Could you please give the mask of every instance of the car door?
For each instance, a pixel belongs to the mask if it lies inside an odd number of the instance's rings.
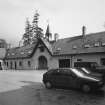
[[[71,72],[67,69],[62,69],[60,70],[59,71],[59,76],[57,76],[58,79],[57,84],[60,86],[65,88],[66,86],[67,88],[73,86],[71,85],[73,80]]]
[[[56,86],[63,87],[68,87],[66,86],[67,84],[68,78],[64,72],[65,71],[61,70],[58,69],[55,73],[54,71],[52,77],[54,85]]]
[[[65,79],[66,77],[65,81],[66,79],[66,87],[71,87],[75,88],[77,86],[78,82],[77,76],[72,72],[69,70],[65,72],[67,73],[64,75],[66,75]]]
[[[59,82],[60,74],[59,70],[55,70],[55,72],[54,70],[50,77],[50,79],[54,86],[59,86],[60,85]]]

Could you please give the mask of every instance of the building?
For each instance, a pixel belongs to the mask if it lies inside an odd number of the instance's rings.
[[[81,61],[89,61],[96,62],[100,65],[101,65],[105,66],[105,32],[100,32],[88,34],[85,34],[83,28],[83,34],[78,36],[67,38],[50,41],[45,38],[38,38],[36,42],[36,43],[25,46],[9,49],[7,51],[5,58],[5,63],[8,69],[28,70],[44,69],[53,68],[65,68],[72,67],[74,66],[74,62]]]
[[[4,39],[0,39],[0,70],[5,68],[4,67],[3,64],[4,66],[3,62],[4,57],[5,59],[7,45],[6,41]]]

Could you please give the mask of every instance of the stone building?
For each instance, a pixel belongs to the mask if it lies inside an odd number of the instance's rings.
[[[7,44],[5,40],[4,39],[0,39],[0,70],[3,69],[4,69],[4,65],[3,60],[4,59],[6,54]]]
[[[61,39],[50,41],[43,37],[44,38],[38,38],[37,41],[33,44],[32,44],[25,46],[9,49],[7,51],[5,58],[5,63],[8,69],[27,70],[45,69],[52,68],[65,68],[72,67],[74,66],[74,62],[81,61],[87,61],[96,62],[100,65],[101,65],[105,66],[105,32],[100,32],[88,34],[85,34],[83,28],[83,33],[84,34],[73,37]]]

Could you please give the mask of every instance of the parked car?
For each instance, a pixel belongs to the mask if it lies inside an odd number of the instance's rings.
[[[79,61],[81,62],[77,61],[79,62],[74,62],[74,67],[83,67],[87,68],[96,69],[96,67],[99,65],[95,62],[87,62]]]
[[[83,67],[89,69],[90,71],[102,74],[104,74],[105,77],[105,66],[100,66],[95,62],[85,62],[81,61],[83,62],[74,62],[74,67],[78,68],[82,68]]]
[[[67,69],[52,69],[43,74],[43,82],[45,85],[45,87],[49,89],[53,87],[68,88],[73,88],[80,89],[85,92],[89,92],[94,89],[99,89],[103,87],[104,86],[104,82],[101,77],[98,77],[94,75],[91,75],[87,73],[87,74],[80,70],[76,68],[71,68]]]
[[[98,77],[103,79],[103,74],[97,73],[98,72],[93,72],[89,69],[83,67],[81,68],[76,68],[87,74]]]

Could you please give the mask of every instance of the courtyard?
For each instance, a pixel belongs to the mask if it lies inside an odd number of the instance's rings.
[[[42,71],[22,71],[16,70],[18,71],[11,70],[7,70],[9,71],[0,71],[0,105],[85,105],[104,105],[105,103],[105,88],[104,88],[101,90],[93,93],[87,94],[85,94],[79,91],[71,90],[56,89],[52,89],[50,90],[45,88],[42,82],[42,76],[45,71],[44,70]]]

